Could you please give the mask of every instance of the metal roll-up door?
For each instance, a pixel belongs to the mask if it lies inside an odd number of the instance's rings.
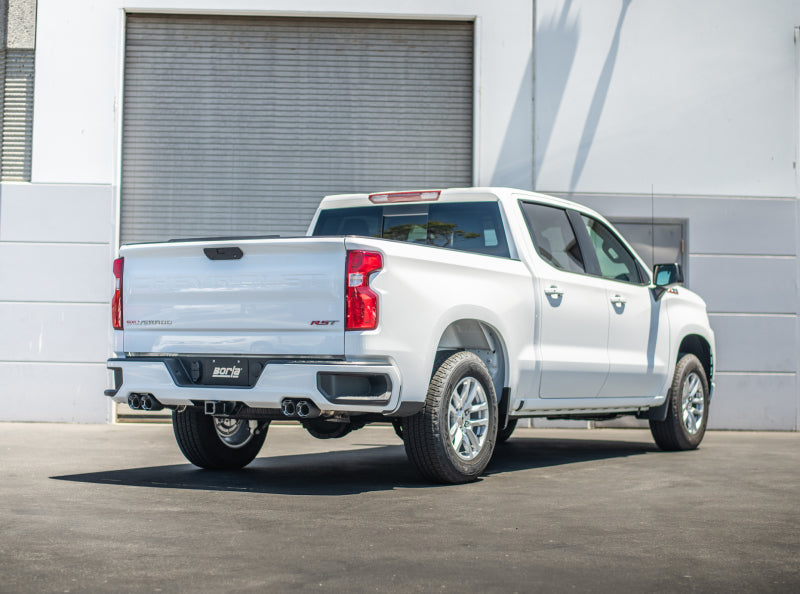
[[[35,63],[33,49],[0,49],[0,181],[31,181],[31,165],[33,118],[34,77]]]
[[[126,35],[121,204],[121,239],[123,243],[195,236],[303,234],[321,197],[330,193],[461,186],[472,184],[473,24],[469,22],[128,14]]]

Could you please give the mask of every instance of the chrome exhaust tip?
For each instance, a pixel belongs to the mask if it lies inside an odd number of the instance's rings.
[[[164,405],[159,402],[155,397],[150,394],[143,394],[140,398],[140,405],[142,410],[147,411],[159,411],[164,409]]]
[[[296,414],[297,410],[294,402],[290,400],[284,400],[281,404],[281,409],[284,415],[288,417],[294,416]]]
[[[129,394],[127,402],[128,406],[133,410],[139,410],[141,407],[141,399],[138,394]]]
[[[311,412],[310,404],[306,401],[302,400],[297,403],[296,408],[297,415],[301,418],[305,418],[309,416]]]

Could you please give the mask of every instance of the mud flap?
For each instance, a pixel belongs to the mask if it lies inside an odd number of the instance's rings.
[[[505,429],[508,422],[508,409],[510,397],[510,388],[504,387],[502,390],[500,400],[498,404],[498,430],[501,431]]]
[[[647,410],[636,414],[636,418],[662,422],[666,420],[667,415],[669,408],[670,398],[668,396],[662,405]]]

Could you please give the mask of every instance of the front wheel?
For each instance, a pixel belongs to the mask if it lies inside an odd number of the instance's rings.
[[[413,416],[404,418],[402,433],[407,455],[423,475],[430,480],[442,483],[462,483],[476,480],[486,467],[492,455],[496,441],[498,420],[496,394],[486,365],[474,354],[466,351],[454,354],[442,363],[431,379],[423,410]]]
[[[198,407],[188,407],[181,412],[173,411],[173,430],[180,449],[189,462],[202,468],[213,470],[228,470],[242,468],[251,462],[258,454],[265,440],[269,422],[260,422],[207,415]]]
[[[657,445],[662,449],[670,451],[689,450],[697,448],[702,440],[706,429],[709,405],[709,389],[705,369],[697,357],[690,353],[680,358],[676,367],[672,384],[667,396],[668,402],[668,411],[665,421],[650,421],[651,432]]]

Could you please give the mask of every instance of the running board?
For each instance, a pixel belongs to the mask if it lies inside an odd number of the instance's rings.
[[[600,414],[632,414],[661,405],[666,400],[666,396],[661,396],[654,398],[609,398],[600,406],[591,406],[587,401],[592,399],[541,399],[537,398],[516,400],[509,411],[509,416],[516,417],[550,416]]]

